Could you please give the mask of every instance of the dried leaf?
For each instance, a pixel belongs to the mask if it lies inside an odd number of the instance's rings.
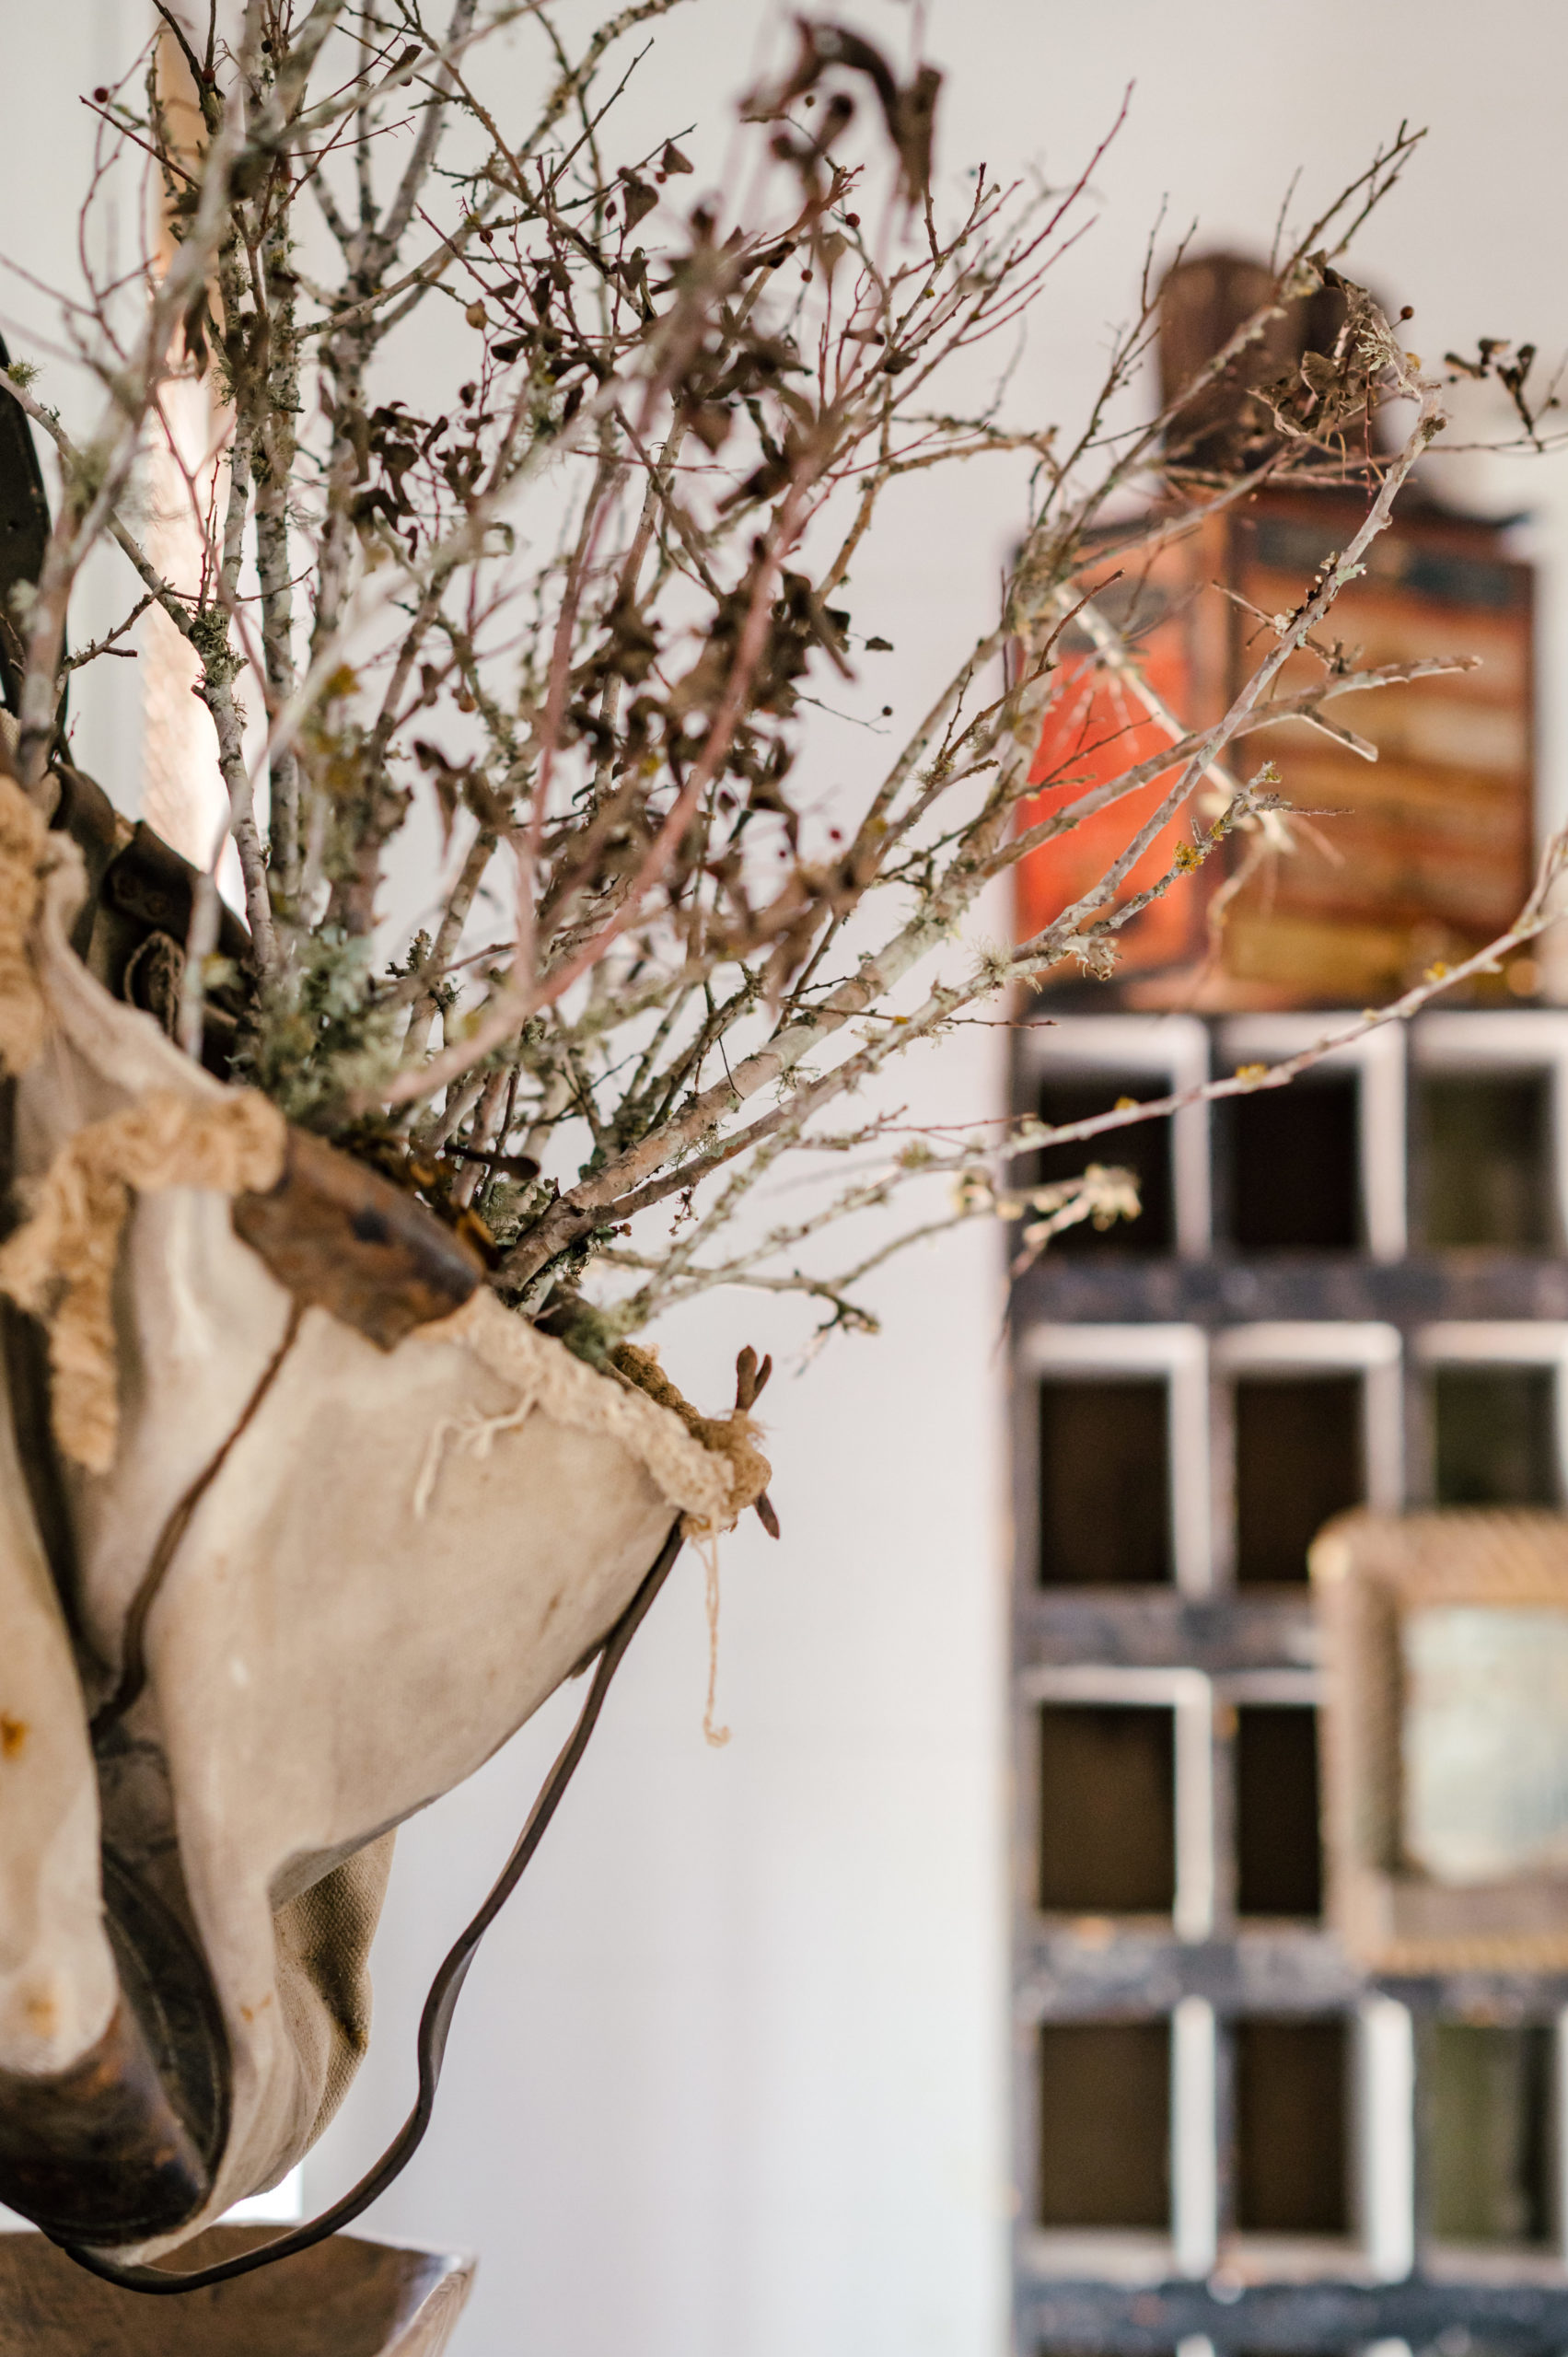
[[[625,222],[628,231],[633,230],[658,203],[658,193],[653,186],[628,169],[623,168],[619,175],[621,190]]]

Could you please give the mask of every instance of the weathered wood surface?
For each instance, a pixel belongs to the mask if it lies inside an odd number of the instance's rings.
[[[1302,2016],[1346,2011],[1372,1989],[1390,1995],[1422,2017],[1550,2025],[1568,2005],[1568,1973],[1482,1971],[1371,1978],[1348,1957],[1332,1933],[1297,1924],[1244,1929],[1236,1936],[1181,1943],[1167,1929],[1144,1928],[1109,1919],[1070,1922],[1038,1917],[1020,1930],[1014,1953],[1015,2018],[1020,2025],[1077,2019],[1143,2019],[1169,2011],[1186,1996],[1202,1997],[1222,2017]]]
[[[1509,2351],[1511,2357],[1549,2357],[1568,2344],[1568,2287],[1527,2282],[1476,2282],[1421,2278],[1388,2284],[1338,2282],[1244,2284],[1234,2277],[1138,2286],[1033,2276],[1025,2262],[1019,2286],[1019,2344],[1026,2349],[1064,2348],[1112,2357],[1159,2357],[1190,2338],[1202,2337],[1222,2352],[1289,2352],[1289,2357],[1340,2357],[1347,2349],[1397,2339],[1419,2349]]]
[[[1015,1618],[1015,1666],[1018,1672],[1068,1665],[1191,1666],[1214,1676],[1259,1669],[1313,1669],[1321,1659],[1318,1627],[1313,1599],[1304,1581],[1298,1593],[1273,1591],[1266,1598],[1231,1594],[1211,1599],[1188,1598],[1172,1588],[1109,1589],[1083,1586],[1025,1590],[1018,1597]]]
[[[302,1305],[319,1305],[388,1351],[421,1324],[450,1315],[467,1300],[483,1278],[483,1265],[474,1248],[447,1227],[413,1196],[376,1171],[299,1129],[289,1130],[285,1173],[270,1193],[241,1193],[232,1203],[234,1228]]]
[[[1033,1937],[1021,1937],[1015,1964],[1015,2016],[1021,2021],[1142,2018],[1172,2010],[1185,1996],[1201,1996],[1225,2015],[1275,2014],[1295,2016],[1341,2011],[1353,2003],[1365,1985],[1365,1975],[1347,1959],[1332,1934],[1303,1929],[1248,1931],[1237,1938],[1182,1943],[1165,1931],[1144,1930],[1108,1920],[1069,1927],[1042,1922]]]
[[[1560,1257],[1485,1251],[1409,1256],[1381,1264],[1352,1253],[1281,1253],[1243,1258],[1217,1251],[1202,1261],[1128,1252],[1074,1259],[1065,1252],[1028,1271],[1013,1289],[1012,1318],[1016,1332],[1035,1322],[1180,1322],[1211,1329],[1256,1320],[1378,1319],[1403,1329],[1450,1319],[1560,1319],[1568,1315],[1568,1263]]]
[[[339,2235],[297,2257],[227,2283],[175,2298],[122,2291],[85,2273],[38,2234],[0,2235],[0,2357],[436,2357],[445,2350],[471,2285],[473,2260]],[[181,2269],[208,2265],[270,2239],[276,2227],[211,2228],[177,2255]]]

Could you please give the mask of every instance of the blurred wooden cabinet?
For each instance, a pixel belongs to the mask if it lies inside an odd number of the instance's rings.
[[[1019,2357],[1493,2350],[1539,2357],[1568,2348],[1568,1749],[1555,1712],[1568,1652],[1568,1012],[1537,1003],[1541,971],[1528,949],[1455,1001],[1342,1049],[1289,1088],[1214,1104],[1038,1156],[1040,1178],[1063,1178],[1098,1155],[1135,1167],[1144,1211],[1136,1223],[1068,1232],[1013,1287],[1016,2331]],[[1231,748],[1233,777],[1277,764],[1295,844],[1237,884],[1249,839],[1236,838],[1128,924],[1110,982],[1058,974],[1016,1039],[1016,1109],[1060,1124],[1289,1055],[1506,929],[1533,881],[1532,580],[1496,528],[1408,502],[1335,608],[1318,655],[1293,657],[1276,692],[1307,693],[1326,671],[1465,656],[1472,667],[1328,702],[1325,729],[1290,719]],[[1137,680],[1102,663],[1086,620],[1065,633],[1027,819],[1039,819],[1169,745],[1150,704],[1210,726],[1366,513],[1365,491],[1269,490],[1192,528],[1170,515],[1154,553],[1098,544],[1095,600],[1136,648]],[[1167,453],[1186,464],[1256,463],[1272,416],[1247,390],[1334,335],[1318,297],[1275,318],[1248,357],[1178,419]],[[1167,399],[1267,295],[1267,273],[1223,254],[1181,265],[1167,284],[1160,354]],[[1016,924],[1028,939],[1099,876],[1173,782],[1171,770],[1020,864]],[[1316,1533],[1358,1507],[1373,1518],[1342,1523],[1330,1649],[1307,1579]],[[1489,1545],[1515,1567],[1514,1613],[1472,1625],[1492,1594],[1476,1566]],[[1152,885],[1191,830],[1173,819],[1121,888]],[[1442,1508],[1481,1509],[1465,1562],[1446,1556]]]
[[[1379,1002],[1439,961],[1455,962],[1504,930],[1530,888],[1532,864],[1532,575],[1489,525],[1411,506],[1371,546],[1365,573],[1335,603],[1323,652],[1356,670],[1461,655],[1475,668],[1352,694],[1324,704],[1323,719],[1376,749],[1375,761],[1306,721],[1285,721],[1233,746],[1228,761],[1242,779],[1271,760],[1296,812],[1295,852],[1271,859],[1230,905],[1214,960],[1208,921],[1215,892],[1246,853],[1246,837],[1171,888],[1122,935],[1121,998],[1130,1006],[1283,1007]],[[1108,550],[1101,595],[1109,617],[1132,636],[1146,684],[1190,726],[1215,721],[1273,641],[1267,619],[1298,608],[1326,557],[1344,547],[1366,512],[1364,496],[1277,490],[1203,523],[1149,555]],[[1041,817],[1169,741],[1126,679],[1103,667],[1081,627],[1066,634],[1062,679],[1033,773],[1041,789],[1028,817]],[[1017,888],[1017,930],[1027,938],[1097,876],[1172,782],[1170,773],[1022,863]],[[1126,882],[1129,894],[1156,879],[1191,825],[1177,818]],[[1325,662],[1305,652],[1286,665],[1274,693],[1288,698],[1318,687]]]
[[[1339,1693],[1307,1579],[1308,1548],[1325,1521],[1362,1505],[1385,1518],[1453,1506],[1562,1515],[1568,1487],[1568,1013],[1529,1003],[1534,970],[1522,962],[1478,997],[1361,1039],[1286,1091],[1184,1110],[1116,1142],[1140,1176],[1144,1217],[1103,1234],[1075,1229],[1014,1287],[1016,2330],[1020,2351],[1331,2351],[1384,2342],[1550,2352],[1568,2342],[1568,1881],[1539,1859],[1503,1898],[1447,1888],[1463,1843],[1516,1838],[1518,1794],[1454,1796],[1454,1747],[1486,1739],[1513,1764],[1507,1699],[1456,1686],[1456,1623],[1477,1597],[1434,1591],[1411,1655]],[[1250,742],[1242,768],[1272,756],[1317,833],[1236,900],[1209,970],[1208,868],[1133,925],[1117,980],[1049,992],[1017,1041],[1016,1106],[1058,1123],[1295,1051],[1361,1005],[1504,929],[1528,888],[1531,865],[1530,579],[1489,530],[1426,515],[1389,535],[1337,622],[1366,664],[1459,652],[1484,658],[1474,670],[1370,695],[1332,715],[1378,745],[1376,764],[1295,723]],[[1148,683],[1173,706],[1215,713],[1238,678],[1254,617],[1204,586],[1221,577],[1266,614],[1292,605],[1352,519],[1327,503],[1281,497],[1204,530],[1105,595],[1143,635]],[[1156,747],[1159,732],[1079,645],[1039,762],[1042,807]],[[1107,822],[1024,869],[1018,923],[1028,931],[1104,864]],[[1325,1765],[1334,1775],[1340,1862],[1364,1841],[1352,1939],[1323,1843]],[[1496,1667],[1546,1691],[1557,1658],[1511,1624]],[[1041,1156],[1042,1178],[1083,1166],[1080,1145]],[[1331,1698],[1340,1728],[1326,1761],[1321,1723]]]
[[[1568,1755],[1551,1713],[1568,1653],[1568,1013],[1469,1007],[1370,1036],[1304,1083],[1132,1132],[1155,1222],[1064,1238],[1014,1286],[1015,2038],[1017,2347],[1023,2351],[1341,2351],[1389,2341],[1547,2353],[1568,2346]],[[1288,1052],[1323,1029],[1315,1013],[1153,1014],[1112,1003],[1099,1015],[1066,1009],[1020,1033],[1017,1102],[1061,1119]],[[1354,1676],[1342,1692],[1307,1580],[1307,1555],[1321,1526],[1367,1532],[1345,1600],[1372,1608],[1391,1581],[1412,1615],[1405,1659],[1389,1617],[1339,1637]],[[1487,1649],[1485,1689],[1468,1678],[1476,1632],[1455,1620],[1496,1601],[1490,1560],[1502,1548],[1517,1592]],[[1487,1562],[1447,1561],[1433,1510],[1458,1506]],[[1504,1769],[1485,1794],[1455,1782],[1478,1746]],[[1541,1818],[1525,1747],[1541,1753],[1558,1816]],[[1550,1645],[1529,1615],[1556,1614]]]

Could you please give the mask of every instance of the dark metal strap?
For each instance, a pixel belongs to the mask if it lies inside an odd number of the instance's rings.
[[[176,1503],[166,1520],[126,1611],[116,1689],[89,1722],[89,1738],[96,1748],[137,1702],[146,1684],[145,1639],[152,1611],[195,1513],[235,1447],[255,1418],[290,1353],[302,1322],[304,1306],[296,1299],[291,1305],[284,1333],[233,1428]]]
[[[669,1573],[682,1544],[679,1522],[626,1608],[602,1644],[589,1691],[572,1734],[552,1769],[501,1875],[439,1968],[425,2002],[417,2036],[418,2096],[400,2133],[366,2175],[323,2214],[250,2251],[204,2268],[180,2273],[146,2265],[121,2265],[97,2252],[62,2241],[59,2246],[78,2266],[109,2283],[147,2293],[176,2294],[215,2285],[308,2250],[358,2217],[388,2189],[411,2161],[429,2125],[458,1996],[483,1935],[504,1907],[535,1852],[587,1747],[613,1677],[634,1634]]]

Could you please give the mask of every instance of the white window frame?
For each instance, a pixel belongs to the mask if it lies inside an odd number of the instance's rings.
[[[1134,1325],[1040,1322],[1027,1329],[1020,1340],[1018,1358],[1023,1374],[1037,1380],[1074,1376],[1164,1376],[1167,1390],[1170,1535],[1175,1584],[1184,1596],[1205,1596],[1213,1593],[1212,1535],[1208,1470],[1209,1375],[1207,1341],[1202,1328],[1159,1323]]]
[[[1112,1706],[1170,1709],[1174,1721],[1174,1825],[1176,1874],[1172,1917],[1175,1938],[1185,1943],[1202,1943],[1214,1929],[1215,1858],[1214,1764],[1214,1685],[1207,1674],[1190,1667],[1153,1668],[1071,1665],[1033,1669],[1018,1681],[1024,1701],[1034,1708],[1053,1703],[1090,1703]]]
[[[1404,1257],[1408,1241],[1406,1202],[1406,1074],[1404,1027],[1390,1023],[1328,1053],[1316,1069],[1357,1074],[1360,1095],[1360,1196],[1368,1258],[1386,1263]],[[1356,1010],[1328,1014],[1253,1016],[1231,1018],[1219,1028],[1219,1052],[1226,1072],[1249,1062],[1275,1063],[1310,1048],[1356,1021]]]
[[[1363,1999],[1356,2015],[1356,2114],[1355,2152],[1358,2204],[1364,2246],[1372,2272],[1382,2282],[1400,2282],[1409,2276],[1415,2263],[1415,2049],[1413,2016],[1407,2006],[1379,1991]]]
[[[1411,1054],[1415,1070],[1424,1074],[1486,1075],[1547,1074],[1550,1082],[1551,1190],[1557,1223],[1556,1248],[1568,1242],[1568,1013],[1541,1009],[1447,1010],[1423,1016],[1411,1026]]]
[[[1024,1070],[1030,1080],[1041,1083],[1054,1077],[1104,1077],[1113,1086],[1118,1079],[1163,1081],[1172,1096],[1202,1087],[1210,1079],[1210,1036],[1204,1022],[1191,1016],[1065,1016],[1029,1025],[1024,1034]],[[1206,1259],[1212,1237],[1209,1128],[1206,1104],[1200,1102],[1180,1109],[1170,1118],[1175,1239],[1179,1258]],[[1115,1131],[1092,1143],[1097,1157],[1114,1159]]]
[[[1439,1321],[1418,1329],[1413,1339],[1413,1357],[1427,1370],[1442,1366],[1548,1367],[1553,1372],[1553,1424],[1557,1451],[1559,1484],[1564,1497],[1568,1499],[1568,1322],[1552,1320]]]
[[[1304,1375],[1336,1372],[1358,1375],[1362,1380],[1362,1430],[1366,1503],[1376,1511],[1400,1512],[1406,1497],[1401,1339],[1398,1329],[1382,1321],[1261,1321],[1225,1328],[1211,1339],[1216,1391],[1246,1375]],[[1216,1397],[1214,1409],[1214,1448],[1213,1524],[1216,1540],[1216,1572],[1227,1586],[1234,1585],[1236,1533],[1234,1413],[1229,1397]]]

